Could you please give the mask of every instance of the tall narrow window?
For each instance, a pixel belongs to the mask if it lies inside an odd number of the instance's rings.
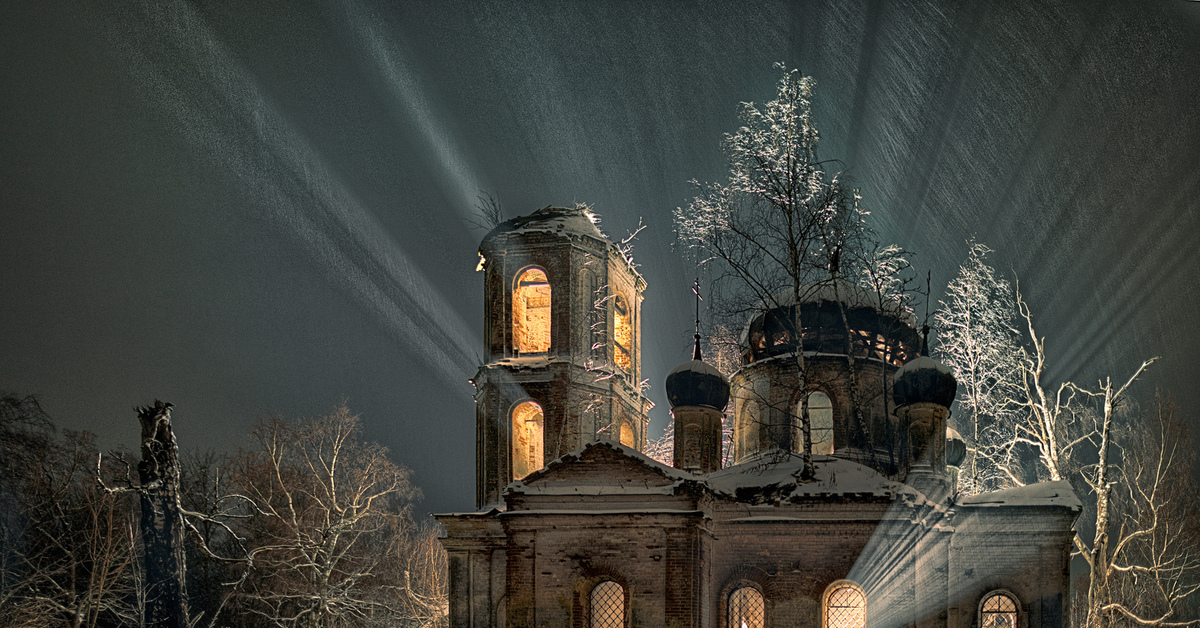
[[[986,597],[981,606],[981,628],[1017,628],[1018,611],[1015,599],[1004,593],[993,593]]]
[[[843,581],[836,583],[830,587],[826,596],[824,613],[825,623],[825,628],[865,628],[866,605],[865,597],[861,589],[852,582]]]
[[[514,287],[512,302],[514,349],[519,353],[539,353],[548,351],[550,346],[551,312],[551,288],[544,270],[531,267],[519,276]]]
[[[744,587],[734,590],[730,595],[728,603],[728,628],[763,628],[765,621],[765,608],[763,596],[759,591],[751,587]]]
[[[518,480],[543,467],[543,412],[541,406],[530,400],[514,406],[512,413],[512,445],[511,452],[513,479]]]
[[[834,448],[833,410],[830,398],[823,392],[813,392],[808,397],[808,407],[813,447],[813,453],[819,455],[832,455]],[[802,431],[802,406],[798,402],[793,412],[796,435],[794,441],[797,445],[797,451],[803,447]]]
[[[625,628],[625,591],[621,585],[611,580],[605,580],[596,585],[592,590],[590,596],[590,628]]]
[[[614,358],[617,366],[627,371],[631,370],[632,362],[631,358],[633,335],[630,312],[627,301],[621,295],[616,295],[614,299],[614,327],[613,331],[614,347]]]

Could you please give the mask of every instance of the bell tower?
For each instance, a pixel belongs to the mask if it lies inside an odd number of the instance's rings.
[[[501,223],[484,238],[479,248],[480,268],[484,273],[484,329],[486,360],[474,378],[477,424],[476,444],[477,508],[500,504],[502,489],[564,454],[595,440],[608,440],[644,451],[650,401],[641,393],[640,310],[645,283],[620,250],[597,228],[595,216],[584,205],[573,208],[547,208]]]

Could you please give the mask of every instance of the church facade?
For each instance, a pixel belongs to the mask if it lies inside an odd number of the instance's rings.
[[[693,356],[665,379],[675,427],[673,466],[645,456],[649,402],[642,393],[640,307],[645,284],[619,248],[603,235],[586,209],[547,208],[500,224],[479,248],[485,279],[485,335],[489,360],[474,378],[477,407],[477,512],[439,515],[450,566],[450,625],[454,627],[798,627],[1043,628],[1067,624],[1071,527],[1081,505],[1065,481],[963,497],[954,488],[965,445],[946,425],[957,385],[949,371],[921,352],[922,338],[906,319],[882,312],[850,288],[833,298],[825,290],[775,300],[750,319],[742,338],[742,368],[729,381],[702,360],[698,335]],[[722,450],[721,424],[727,410],[734,430],[728,457]]]

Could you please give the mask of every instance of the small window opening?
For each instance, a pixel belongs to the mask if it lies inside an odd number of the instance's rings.
[[[614,299],[614,330],[613,330],[615,354],[614,358],[617,366],[627,371],[631,370],[632,365],[631,354],[633,337],[630,312],[626,300],[618,294]]]
[[[551,309],[551,288],[545,272],[537,268],[530,268],[520,275],[514,288],[512,301],[514,348],[519,353],[540,353],[548,351],[550,347]]]
[[[619,443],[628,447],[634,447],[635,443],[634,432],[628,423],[621,423],[619,431]]]
[[[759,591],[751,587],[744,587],[735,590],[730,594],[728,608],[728,628],[763,628],[765,623],[765,608],[763,596]]]
[[[516,406],[512,412],[512,468],[514,481],[522,479],[531,473],[542,468],[544,440],[543,433],[543,412],[541,406],[530,400]]]
[[[790,334],[785,330],[781,331],[778,331],[773,334],[772,342],[773,346],[780,346],[787,345],[790,341]]]
[[[826,598],[825,611],[825,628],[865,628],[865,597],[860,588],[851,582],[835,583]]]
[[[986,598],[982,606],[981,617],[982,628],[1017,628],[1017,608],[1015,600],[1009,596],[1001,593],[997,593]]]
[[[590,628],[625,628],[625,595],[624,588],[619,584],[611,580],[605,580],[596,585],[592,590],[590,596]]]

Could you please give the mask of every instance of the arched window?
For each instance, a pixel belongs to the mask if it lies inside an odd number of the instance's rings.
[[[592,590],[590,596],[590,628],[625,628],[625,591],[621,585],[611,580],[604,580],[596,585]]]
[[[981,628],[1018,628],[1018,608],[1015,598],[1004,592],[995,592],[985,596],[981,604],[980,611]]]
[[[830,399],[825,393],[817,391],[808,395],[808,408],[813,448],[813,453],[819,455],[832,455],[834,448],[833,408]],[[795,424],[796,436],[794,441],[797,445],[797,451],[803,447],[802,431],[802,406],[798,402],[793,413]]]
[[[619,435],[619,440],[620,444],[629,447],[635,447],[635,439],[633,430],[629,424],[624,422],[620,424]]]
[[[752,587],[743,587],[735,590],[730,594],[728,602],[728,628],[763,628],[765,624],[765,608],[763,596],[759,591]]]
[[[616,295],[613,300],[614,306],[614,326],[613,330],[614,350],[614,359],[617,366],[627,371],[631,371],[632,361],[632,349],[633,333],[631,321],[631,315],[627,301],[621,295]]]
[[[826,593],[824,608],[824,628],[864,628],[866,615],[866,599],[861,589],[854,583],[847,581],[843,581],[832,584]]]
[[[518,277],[513,290],[512,309],[514,348],[518,353],[539,353],[548,351],[550,346],[551,302],[551,288],[545,272],[538,268],[529,268]]]
[[[518,480],[541,468],[543,464],[543,411],[540,405],[532,401],[525,401],[515,406],[512,411],[512,433],[511,452],[513,479]]]

